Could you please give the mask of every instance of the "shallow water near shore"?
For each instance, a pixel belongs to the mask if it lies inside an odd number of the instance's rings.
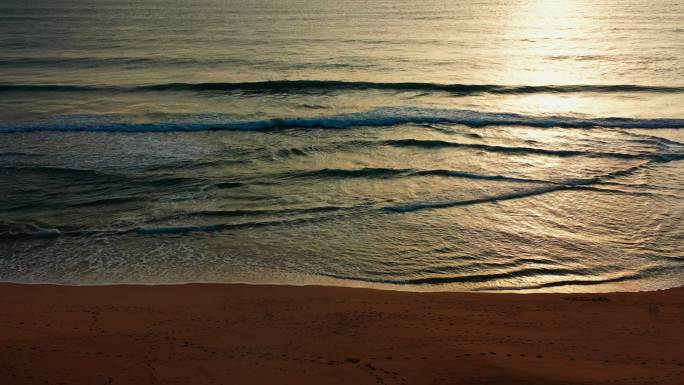
[[[683,4],[671,1],[573,2],[562,5],[531,1],[446,4],[440,2],[361,5],[330,2],[147,2],[143,13],[137,3],[107,2],[94,6],[78,0],[60,3],[10,1],[0,7],[0,281],[79,284],[212,282],[317,283],[424,290],[632,291],[680,286],[684,278],[684,141]],[[26,20],[34,20],[35,29],[26,30]]]

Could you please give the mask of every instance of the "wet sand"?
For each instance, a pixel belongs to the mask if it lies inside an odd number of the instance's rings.
[[[684,384],[684,289],[638,293],[588,294],[522,294],[416,293],[347,288],[234,285],[205,285],[72,287],[2,284],[0,288],[0,384],[346,384],[635,384]]]

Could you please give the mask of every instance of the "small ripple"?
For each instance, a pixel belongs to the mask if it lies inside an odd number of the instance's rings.
[[[516,270],[504,272],[485,274],[477,274],[453,276],[437,276],[416,278],[396,279],[373,278],[367,277],[354,277],[323,273],[321,275],[333,278],[339,279],[388,284],[405,285],[439,285],[455,283],[479,283],[497,280],[545,276],[595,276],[605,272],[601,269],[584,268],[578,269],[556,268],[525,268]]]

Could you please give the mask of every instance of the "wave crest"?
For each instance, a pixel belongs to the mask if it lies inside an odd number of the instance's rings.
[[[303,128],[317,128],[340,129],[369,126],[390,126],[404,124],[458,124],[472,127],[495,126],[530,126],[535,127],[590,128],[594,127],[655,129],[656,128],[684,128],[684,119],[643,119],[616,117],[598,118],[580,118],[572,116],[540,116],[467,110],[414,107],[384,107],[364,112],[316,117],[271,119],[247,121],[243,120],[235,120],[223,115],[182,115],[173,120],[150,123],[136,123],[128,121],[124,116],[79,115],[63,116],[44,121],[0,124],[0,133],[9,133],[39,131],[97,131],[120,132],[149,132],[231,130],[241,131]]]
[[[272,81],[242,82],[167,83],[133,86],[36,84],[0,84],[0,91],[43,92],[78,92],[101,91],[138,92],[152,91],[163,92],[185,91],[198,92],[224,92],[273,93],[314,93],[359,90],[412,91],[435,92],[446,92],[459,95],[471,95],[487,93],[492,94],[578,93],[684,93],[684,87],[678,86],[656,86],[625,84],[609,85],[517,85],[477,84],[452,84],[421,82],[377,82],[355,81],[319,80],[274,80]]]

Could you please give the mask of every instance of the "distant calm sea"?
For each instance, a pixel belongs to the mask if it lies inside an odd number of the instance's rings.
[[[230,282],[354,285],[419,290],[508,290],[595,291],[660,289],[684,284],[684,2],[671,0],[479,1],[331,0],[183,1],[0,0],[0,281],[82,284],[125,283]]]

